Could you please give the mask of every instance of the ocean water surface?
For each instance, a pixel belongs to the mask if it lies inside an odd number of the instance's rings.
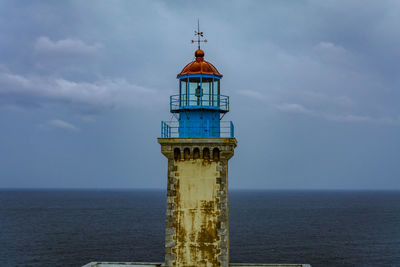
[[[230,232],[231,262],[276,263],[308,263],[314,266],[400,266],[400,191],[238,191],[232,190],[229,195],[230,207]],[[166,191],[122,190],[0,190],[0,266],[81,266],[92,261],[163,261],[164,229],[166,198]]]

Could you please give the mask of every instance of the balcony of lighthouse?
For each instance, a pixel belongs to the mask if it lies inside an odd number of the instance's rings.
[[[170,96],[170,113],[177,113],[183,110],[199,110],[203,109],[214,110],[218,111],[221,113],[225,113],[229,112],[229,96],[222,95],[206,94],[198,94],[190,94],[174,95]]]
[[[199,110],[203,109],[217,111],[220,113],[225,113],[229,112],[229,97],[220,94],[220,77],[213,75],[200,74],[202,75],[187,75],[179,76],[179,94],[170,96],[170,109],[171,113],[178,113],[184,110]]]
[[[232,121],[216,121],[203,120],[199,121],[192,121],[189,123],[185,123],[185,121],[161,121],[161,138],[188,138],[186,137],[199,138],[203,137],[206,138],[234,138],[234,125]]]

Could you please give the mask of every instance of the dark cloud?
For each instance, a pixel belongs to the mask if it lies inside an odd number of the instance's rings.
[[[65,56],[75,56],[80,57],[91,56],[95,56],[98,52],[100,45],[99,44],[95,45],[88,45],[78,39],[66,39],[55,41],[50,40],[48,37],[42,36],[35,41],[34,47],[34,51],[40,56],[50,56],[54,57]]]
[[[0,73],[0,95],[3,96],[3,104],[19,103],[22,105],[29,102],[28,107],[35,104],[38,105],[48,103],[56,103],[69,105],[73,107],[82,105],[82,109],[107,109],[119,106],[134,106],[132,107],[147,109],[156,104],[161,102],[163,94],[154,89],[147,88],[130,83],[123,79],[109,80],[111,79],[98,80],[91,82],[83,82],[67,80],[59,77],[25,76],[4,71]]]
[[[65,167],[65,175],[57,180],[45,180],[52,186],[62,186],[67,176],[71,186],[109,186],[158,187],[164,185],[165,164],[155,142],[160,119],[171,119],[168,109],[169,94],[177,93],[176,75],[184,65],[193,59],[194,46],[190,43],[198,18],[209,42],[204,45],[205,55],[224,75],[222,93],[231,96],[231,113],[225,118],[234,120],[239,144],[236,155],[232,160],[231,185],[242,188],[398,188],[397,178],[400,170],[394,159],[399,157],[400,97],[398,67],[400,59],[400,34],[398,30],[400,5],[398,1],[264,1],[198,2],[122,1],[71,1],[55,2],[41,1],[29,2],[3,1],[0,10],[0,123],[10,129],[0,134],[24,154],[27,160],[40,154],[43,161],[51,159],[44,148],[73,142],[66,150],[71,152],[71,160],[68,164],[61,160],[53,163]],[[19,128],[34,129],[38,126],[79,130],[57,143],[51,142],[63,131],[41,131],[32,136],[32,141],[42,145],[26,151],[26,146],[19,145]],[[1,186],[36,186],[28,177],[34,170],[44,178],[54,172],[47,164],[38,163],[25,171],[18,170],[19,184],[7,179]],[[17,152],[1,170],[0,176],[17,176],[14,163],[19,161]],[[90,162],[83,168],[79,159],[84,153]],[[116,168],[118,175],[109,182],[110,176]]]

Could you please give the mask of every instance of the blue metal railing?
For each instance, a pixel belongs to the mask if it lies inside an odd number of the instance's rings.
[[[214,109],[224,113],[229,111],[229,96],[222,95],[202,94],[191,94],[187,95],[185,94],[179,95],[174,95],[170,96],[170,112],[177,112],[182,109],[197,109],[201,108],[210,109]]]
[[[163,121],[161,121],[161,137],[169,137],[171,136],[171,132],[172,128],[166,123]]]
[[[206,123],[209,121],[203,121],[199,122],[201,126],[197,126],[187,125],[183,124],[179,125],[179,121],[161,121],[161,138],[167,138],[192,137],[194,138],[199,136],[203,137],[207,137],[232,138],[234,137],[234,126],[232,121],[219,121],[219,125],[215,127],[215,123]],[[209,136],[204,136],[204,132],[210,133]],[[189,133],[193,136],[186,136],[186,133]]]

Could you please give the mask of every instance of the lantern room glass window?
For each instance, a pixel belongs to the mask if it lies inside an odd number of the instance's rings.
[[[181,79],[180,82],[180,106],[184,106],[188,105],[187,102],[188,98],[187,97],[187,80],[185,79]]]
[[[189,100],[189,105],[192,106],[200,106],[201,104],[202,93],[201,86],[201,77],[190,77],[189,80],[189,96],[188,94]]]
[[[219,99],[220,93],[220,80],[218,79],[214,79],[213,86],[213,106],[220,106],[220,97]]]
[[[213,78],[203,77],[202,78],[202,89],[203,93],[202,98],[202,105],[205,106],[212,106],[212,94]]]
[[[179,104],[181,107],[186,106],[209,106],[220,107],[220,80],[216,78],[210,77],[190,77],[188,78],[183,78],[179,80]]]

